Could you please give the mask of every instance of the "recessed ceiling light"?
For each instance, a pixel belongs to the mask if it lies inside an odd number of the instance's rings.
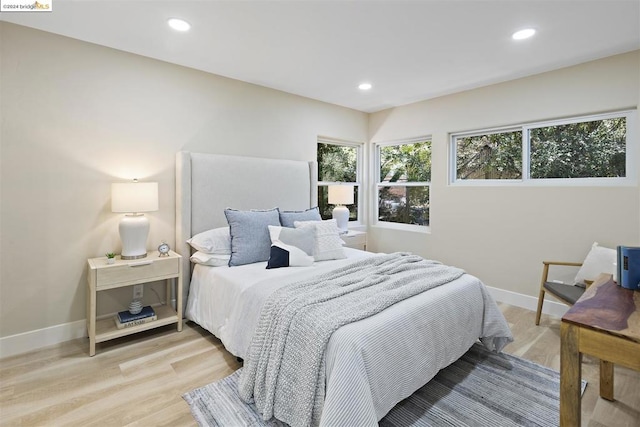
[[[520,30],[514,33],[513,32],[512,38],[515,40],[521,40],[529,38],[533,36],[536,32],[536,30],[531,28],[527,28],[527,29]]]
[[[187,22],[181,19],[176,18],[172,18],[167,21],[169,26],[174,29],[178,31],[184,32],[189,30],[192,26]]]
[[[369,83],[362,83],[357,87],[361,90],[368,90],[372,88],[372,85]]]

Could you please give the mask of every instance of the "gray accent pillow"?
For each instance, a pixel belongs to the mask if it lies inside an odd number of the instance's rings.
[[[241,211],[227,208],[224,212],[230,228],[231,242],[231,257],[229,261],[229,266],[237,266],[265,261],[269,260],[271,243],[268,227],[270,225],[279,226],[279,212],[278,208],[264,211]]]
[[[272,245],[279,242],[296,247],[300,249],[310,256],[313,255],[313,251],[315,246],[315,234],[313,228],[299,228],[299,229],[268,225]]]
[[[322,220],[319,212],[319,208],[317,206],[303,211],[283,211],[279,213],[281,225],[285,227],[294,228],[294,221],[318,221]]]

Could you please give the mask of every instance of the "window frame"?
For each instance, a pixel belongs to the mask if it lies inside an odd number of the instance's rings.
[[[347,182],[357,188],[357,220],[355,221],[348,220],[348,228],[355,227],[364,225],[363,217],[364,213],[364,203],[363,178],[364,143],[360,142],[344,140],[330,137],[318,136],[316,144],[316,163],[317,161],[317,144],[327,144],[350,147],[356,149],[356,182]],[[325,186],[344,183],[345,182],[325,181],[320,181],[319,177],[320,169],[318,163],[318,169],[316,178],[317,182],[317,190],[318,198],[320,193],[319,189],[321,186]],[[319,201],[316,197],[316,205],[319,206]]]
[[[632,109],[612,112],[526,123],[518,125],[489,128],[478,130],[451,133],[449,140],[449,174],[449,185],[456,186],[602,186],[635,186],[637,182],[637,149],[633,141],[637,134],[637,110]],[[530,133],[532,129],[593,121],[604,120],[615,118],[626,118],[625,155],[625,177],[558,178],[531,178],[530,165],[531,146],[530,141]],[[522,131],[522,179],[457,179],[457,138],[509,132]]]
[[[412,144],[428,141],[431,145],[432,155],[433,153],[433,139],[431,134],[422,136],[398,140],[379,142],[374,143],[373,164],[371,175],[373,184],[373,193],[371,207],[371,224],[378,227],[426,233],[430,233],[431,229],[431,185],[433,178],[429,181],[424,181],[397,183],[382,183],[380,175],[381,158],[380,147]],[[430,211],[429,220],[429,225],[407,224],[379,220],[379,187],[429,187],[429,207]],[[432,158],[432,174],[433,172],[433,156]]]

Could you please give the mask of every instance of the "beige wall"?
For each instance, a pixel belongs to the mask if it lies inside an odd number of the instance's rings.
[[[110,212],[110,183],[133,178],[158,181],[160,191],[160,210],[149,214],[151,225],[149,248],[156,247],[162,239],[174,246],[174,158],[176,151],[184,150],[278,158],[311,160],[315,158],[317,135],[360,141],[367,140],[367,114],[79,41],[6,23],[0,23],[1,55],[1,152],[0,337],[85,319],[86,258],[120,250],[117,226],[119,215]],[[105,293],[98,309],[106,313],[129,303],[131,290]],[[145,299],[154,303],[155,294],[146,290]]]
[[[370,115],[370,138],[372,142],[392,140],[432,134],[433,154],[431,218],[432,231],[429,235],[373,227],[369,231],[370,248],[382,251],[406,250],[462,267],[491,286],[533,296],[537,296],[542,259],[582,261],[594,241],[610,247],[620,244],[637,245],[640,241],[640,193],[638,185],[627,187],[457,187],[447,185],[447,149],[450,133],[454,132],[638,107],[640,82],[640,52],[636,51],[560,70],[383,111]],[[640,153],[640,137],[637,133],[631,142]],[[635,167],[640,168],[640,158]]]
[[[121,249],[116,228],[119,216],[110,212],[109,183],[135,177],[160,182],[160,211],[148,214],[151,221],[150,248],[165,240],[174,246],[174,154],[181,150],[295,159],[314,159],[317,135],[360,141],[383,141],[433,134],[432,232],[428,234],[370,228],[369,248],[383,251],[408,250],[461,267],[483,279],[488,285],[536,296],[542,259],[582,260],[593,240],[609,246],[640,243],[640,188],[574,187],[545,188],[529,187],[464,188],[447,186],[447,145],[450,132],[636,107],[640,98],[640,52],[636,52],[376,113],[370,115],[122,52],[6,23],[0,23],[0,117],[0,337],[85,319],[86,258]],[[99,307],[103,313],[118,309],[130,300],[130,290],[105,293]],[[154,302],[154,293],[146,292],[147,301]]]

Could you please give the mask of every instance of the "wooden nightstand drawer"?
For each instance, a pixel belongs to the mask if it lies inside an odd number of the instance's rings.
[[[164,276],[174,276],[178,274],[179,268],[179,258],[166,258],[162,259],[158,258],[154,259],[145,258],[140,260],[119,260],[116,264],[102,268],[97,270],[97,277],[98,289],[105,289],[126,283],[134,284],[134,283],[147,281],[151,278],[161,278]]]

